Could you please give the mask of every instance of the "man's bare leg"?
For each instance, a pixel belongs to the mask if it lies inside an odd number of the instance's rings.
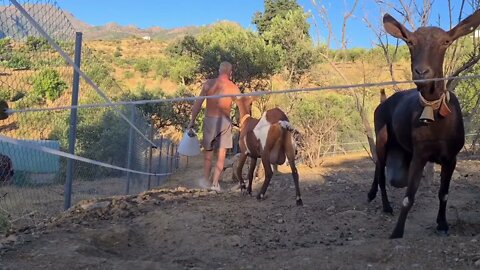
[[[213,180],[213,186],[218,186],[221,173],[223,171],[227,148],[219,148],[218,153],[218,155],[216,165],[214,169]]]
[[[212,163],[213,151],[204,151],[204,176],[203,183],[201,183],[207,187],[208,185],[209,187],[210,179],[211,167]]]

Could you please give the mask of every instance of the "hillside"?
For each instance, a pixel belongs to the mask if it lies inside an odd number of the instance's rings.
[[[200,27],[195,26],[191,26],[167,29],[157,26],[142,29],[134,25],[123,26],[113,22],[99,26],[93,26],[85,23],[75,18],[73,14],[65,11],[65,14],[76,30],[83,32],[85,39],[90,40],[113,40],[148,37],[154,40],[168,40],[180,38],[186,35],[194,35],[200,32]]]

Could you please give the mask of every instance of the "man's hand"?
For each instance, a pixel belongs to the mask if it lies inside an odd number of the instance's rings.
[[[196,135],[196,134],[192,126],[190,129],[189,127],[188,133],[187,133],[189,137],[195,137]]]

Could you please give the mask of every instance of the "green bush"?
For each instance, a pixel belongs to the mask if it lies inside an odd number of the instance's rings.
[[[0,89],[0,100],[11,101],[9,102],[14,102],[24,97],[25,95],[25,93],[21,91],[14,91],[10,89],[2,87]]]
[[[134,69],[142,74],[142,76],[146,76],[151,69],[151,64],[149,60],[147,59],[138,59],[134,65]]]
[[[36,94],[41,97],[52,101],[55,100],[61,96],[63,92],[67,87],[66,83],[62,80],[58,72],[54,70],[50,69],[44,69],[37,74],[33,79],[33,89]]]
[[[2,234],[6,232],[10,229],[11,224],[10,223],[9,218],[7,214],[1,211],[0,212],[0,233]]]
[[[29,69],[32,67],[32,63],[25,53],[18,52],[14,52],[6,63],[6,67],[16,69]]]
[[[48,42],[45,38],[30,36],[28,36],[25,44],[28,50],[31,51],[38,51],[51,48]]]

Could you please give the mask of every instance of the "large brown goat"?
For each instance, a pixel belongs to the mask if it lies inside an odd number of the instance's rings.
[[[263,167],[265,172],[265,179],[261,189],[257,196],[257,199],[263,199],[273,174],[272,165],[279,165],[285,163],[286,159],[288,160],[296,190],[296,204],[300,206],[303,205],[300,192],[299,183],[299,177],[295,163],[295,142],[293,136],[293,129],[287,117],[283,111],[277,108],[271,109],[265,112],[259,120],[250,116],[252,99],[244,96],[243,100],[245,104],[243,108],[239,105],[240,113],[240,156],[237,164],[236,173],[242,190],[246,190],[249,195],[252,191],[252,182],[257,159],[261,158]],[[245,186],[242,174],[243,167],[248,156],[250,159],[250,165],[248,174],[249,186]]]
[[[368,195],[369,202],[375,198],[379,186],[381,190],[383,210],[389,213],[393,212],[388,199],[385,187],[386,177],[394,187],[407,187],[399,218],[390,238],[402,238],[407,215],[413,205],[424,167],[427,162],[434,162],[441,165],[441,182],[438,195],[439,201],[439,209],[436,221],[438,231],[447,234],[449,228],[446,218],[446,206],[451,178],[456,165],[456,157],[464,144],[464,128],[460,106],[456,96],[446,90],[445,82],[443,81],[417,82],[415,89],[395,93],[379,105],[375,111],[374,117],[376,137],[376,149],[378,160],[376,164],[374,180]],[[480,25],[480,11],[478,10],[449,31],[445,31],[437,27],[420,27],[415,32],[411,32],[387,13],[383,16],[383,23],[386,31],[391,35],[405,41],[409,48],[411,56],[411,68],[413,80],[443,78],[443,64],[446,50],[455,40],[474,31]],[[385,166],[387,169],[385,177]]]

